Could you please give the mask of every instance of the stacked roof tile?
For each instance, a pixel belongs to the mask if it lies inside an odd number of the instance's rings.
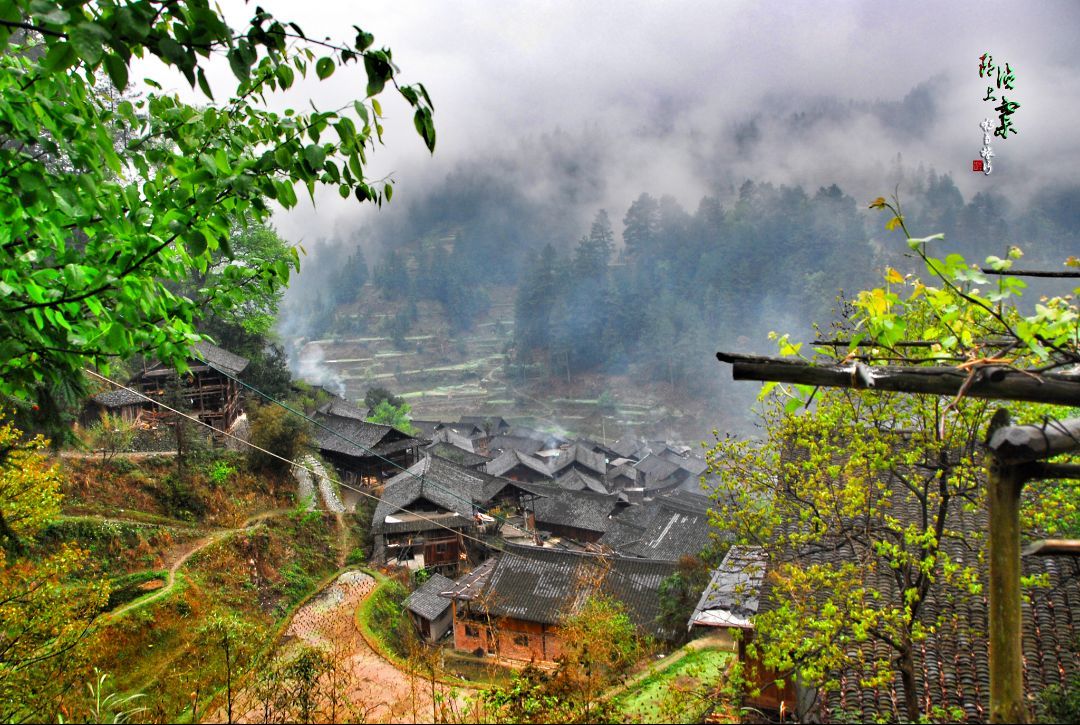
[[[452,580],[436,572],[404,600],[404,607],[427,620],[435,620],[442,616],[451,605],[453,600],[441,594],[455,584]]]
[[[675,571],[674,563],[544,548],[508,544],[491,566],[490,571],[476,577],[470,585],[461,587],[455,593],[456,598],[471,599],[474,607],[480,606],[496,617],[508,617],[551,625],[558,624],[564,617],[577,611],[589,597],[599,592],[620,601],[634,624],[653,635],[666,638],[674,634],[658,624],[660,583]]]

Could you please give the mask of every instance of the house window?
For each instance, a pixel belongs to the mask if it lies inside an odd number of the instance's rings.
[[[513,643],[518,646],[525,647],[529,646],[529,634],[515,634],[513,637]]]
[[[445,554],[447,551],[447,543],[437,543],[435,547],[435,552],[438,554]]]
[[[479,637],[479,629],[475,626],[467,624],[464,626],[465,631],[465,635],[469,637]]]

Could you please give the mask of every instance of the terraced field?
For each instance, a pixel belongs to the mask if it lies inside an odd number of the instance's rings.
[[[489,289],[492,307],[465,332],[452,333],[440,305],[425,300],[417,303],[418,318],[408,335],[396,344],[390,337],[371,333],[298,342],[301,375],[339,389],[349,399],[360,400],[369,386],[383,385],[408,400],[414,419],[454,419],[461,415],[499,415],[516,422],[611,440],[628,431],[700,440],[716,423],[715,415],[690,403],[673,404],[662,385],[638,386],[625,377],[579,376],[569,381],[542,379],[539,367],[511,364],[509,353],[514,339],[513,288]],[[380,321],[394,314],[401,303],[387,303],[370,284],[363,289],[353,315],[364,315],[367,330],[380,330]]]

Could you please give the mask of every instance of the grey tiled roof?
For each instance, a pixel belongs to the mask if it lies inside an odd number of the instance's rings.
[[[641,441],[633,436],[626,436],[616,441],[610,446],[612,450],[622,457],[631,458],[636,458],[636,454],[643,445]]]
[[[466,452],[474,453],[475,449],[472,440],[452,429],[448,428],[443,428],[435,432],[431,439],[435,443],[446,443],[457,447]]]
[[[386,516],[395,516],[403,509],[409,510],[418,500],[429,502],[445,512],[454,512],[460,517],[452,522],[454,527],[472,525],[473,511],[483,509],[501,491],[507,486],[515,486],[529,492],[534,486],[488,475],[440,457],[429,455],[386,483],[373,517],[372,529],[376,533],[390,533],[393,526],[385,523]]]
[[[684,555],[696,556],[701,553],[711,541],[711,529],[707,514],[703,513],[689,513],[661,504],[658,512],[646,530],[639,544],[631,549],[633,554],[641,557],[676,561]]]
[[[598,493],[605,494],[609,491],[600,479],[586,474],[574,468],[570,468],[561,474],[556,480],[557,485],[568,490],[586,490]]]
[[[713,502],[709,497],[703,494],[699,487],[695,492],[680,488],[673,491],[663,494],[660,498],[666,505],[690,512],[704,512],[713,507]]]
[[[374,533],[387,532],[386,516],[396,516],[403,509],[408,510],[421,500],[432,503],[443,512],[453,512],[472,523],[474,494],[482,490],[483,480],[458,473],[467,471],[441,459],[433,457],[426,457],[386,483],[373,517],[372,528]],[[430,471],[433,475],[428,477]]]
[[[607,470],[605,456],[601,453],[594,452],[579,444],[576,444],[562,452],[552,463],[552,468],[555,474],[576,463],[599,476],[603,476]]]
[[[765,573],[766,559],[762,547],[733,545],[729,550],[723,561],[712,573],[710,582],[703,592],[691,618],[691,623],[719,626],[744,626],[758,610],[761,583]]]
[[[377,454],[385,454],[407,447],[419,445],[420,441],[390,426],[368,422],[350,417],[319,414],[314,419],[320,424],[315,427],[315,436],[319,449],[349,456],[362,458]]]
[[[485,465],[485,472],[497,476],[503,475],[519,466],[523,466],[547,478],[553,478],[553,474],[549,465],[537,458],[514,450],[507,450]]]
[[[474,596],[474,606],[483,606],[494,616],[509,617],[546,624],[557,624],[565,616],[578,610],[591,595],[600,592],[621,602],[634,624],[651,634],[665,638],[672,635],[658,625],[659,603],[658,590],[661,582],[675,571],[675,563],[601,555],[557,549],[507,544],[497,560],[480,596]]]
[[[452,599],[465,600],[471,600],[481,595],[498,561],[497,557],[490,557],[475,568],[462,576],[440,593]]]
[[[636,464],[635,468],[643,472],[646,476],[647,486],[649,481],[658,481],[667,479],[679,470],[679,466],[655,455],[648,455]]]
[[[436,572],[426,581],[406,598],[404,605],[407,609],[428,620],[435,620],[442,616],[452,603],[450,598],[442,596],[441,592],[448,590],[454,584],[452,580]]]
[[[466,451],[449,443],[441,442],[436,442],[424,449],[430,454],[463,465],[469,468],[474,468],[482,466],[492,459],[476,453]]]
[[[622,555],[676,561],[685,555],[697,556],[712,542],[713,529],[708,520],[707,508],[708,500],[701,496],[686,501],[668,494],[641,504],[629,506],[611,521],[607,531],[598,542]]]
[[[361,409],[354,403],[338,396],[334,395],[328,402],[317,408],[317,412],[324,415],[330,415],[337,416],[359,420],[364,420],[367,416],[366,411]]]
[[[239,374],[247,367],[249,362],[246,358],[236,355],[206,341],[201,341],[191,346],[197,357],[224,372],[234,376]]]
[[[103,406],[111,409],[131,405],[137,405],[151,403],[136,393],[123,389],[117,389],[92,396],[92,400]]]
[[[533,483],[531,488],[547,496],[534,502],[535,518],[538,528],[544,529],[544,524],[570,527],[595,532],[605,532],[610,524],[609,517],[618,502],[618,494],[599,494],[587,491],[573,491],[550,485]]]
[[[673,451],[668,447],[659,456],[665,460],[676,465],[681,469],[688,472],[691,476],[699,476],[707,470],[707,464],[704,458],[699,457],[692,454],[681,455]]]
[[[625,479],[626,482],[632,485],[637,483],[637,473],[635,468],[629,464],[621,464],[610,469],[605,476],[605,480],[610,481],[615,481],[619,479]]]

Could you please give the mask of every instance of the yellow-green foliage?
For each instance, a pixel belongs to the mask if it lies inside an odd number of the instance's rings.
[[[914,719],[934,711],[936,703],[917,703],[913,655],[920,642],[940,626],[966,628],[946,606],[933,618],[924,611],[932,591],[946,602],[982,596],[976,564],[983,551],[983,528],[971,518],[984,506],[982,442],[997,404],[985,400],[833,389],[787,388],[769,383],[762,394],[774,393],[765,415],[768,437],[764,444],[721,438],[708,454],[710,471],[721,478],[713,522],[743,542],[763,546],[770,557],[771,609],[757,616],[751,651],[784,676],[796,667],[804,681],[828,688],[840,668],[859,672],[862,685],[885,685],[898,673],[905,682],[907,716]],[[943,235],[910,238],[897,201],[876,200],[870,206],[893,212],[887,229],[901,229],[929,274],[923,279],[887,268],[884,287],[858,293],[837,328],[838,336],[851,341],[847,356],[864,363],[953,364],[967,371],[990,365],[1047,370],[1079,362],[1076,302],[1070,295],[1043,301],[1030,316],[1014,306],[1024,284],[1017,277],[990,278],[958,255],[935,256]],[[1058,532],[1076,526],[1076,487],[1057,485],[1029,495],[1025,515],[1029,529]],[[1014,404],[1014,418],[1036,420],[1045,415],[1064,417],[1068,410]],[[989,258],[987,264],[997,270],[1008,269],[1021,252],[1012,250],[1008,260]],[[799,355],[801,346],[779,336],[781,355]],[[962,561],[948,552],[965,551]]]
[[[61,482],[58,467],[48,464],[39,451],[47,445],[40,437],[27,441],[11,424],[0,421],[0,556],[0,676],[0,720],[52,720],[62,708],[65,691],[86,671],[78,647],[91,621],[108,597],[108,584],[99,581],[75,582],[71,578],[86,565],[86,551],[65,543],[44,556],[33,556],[27,545],[59,511]]]

